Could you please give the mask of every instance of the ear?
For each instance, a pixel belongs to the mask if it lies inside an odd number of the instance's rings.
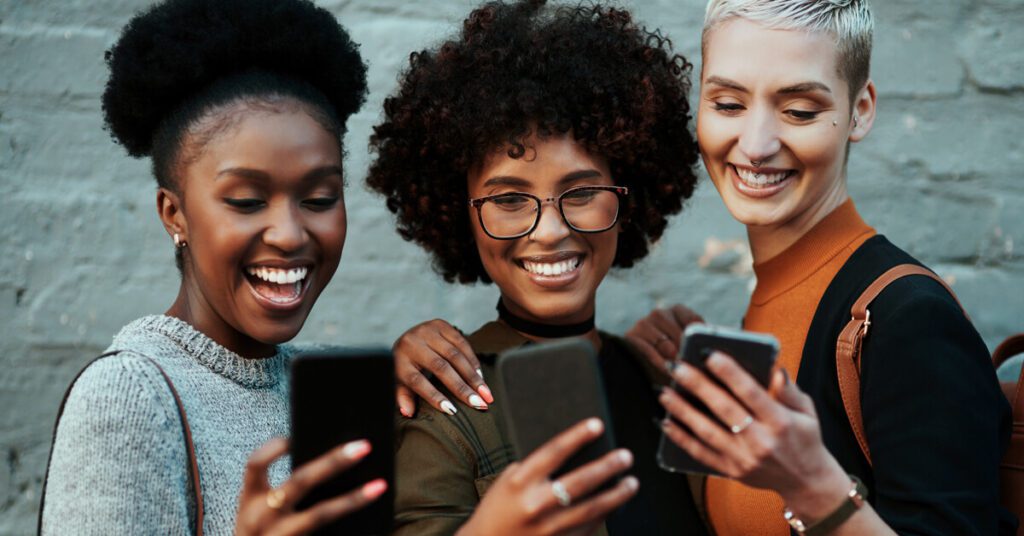
[[[861,90],[853,102],[850,134],[848,139],[852,142],[858,142],[865,138],[872,128],[876,116],[877,106],[877,101],[876,88],[870,78]]]
[[[188,242],[188,233],[187,222],[183,210],[182,199],[174,192],[166,188],[160,187],[157,193],[157,206],[158,214],[169,236],[179,235],[181,240]]]

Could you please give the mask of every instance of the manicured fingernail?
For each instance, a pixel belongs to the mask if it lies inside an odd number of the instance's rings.
[[[369,442],[365,440],[357,440],[345,444],[342,448],[342,452],[345,457],[352,459],[359,459],[363,457],[371,451],[371,446]]]
[[[477,368],[476,371],[478,375],[481,379],[482,381],[484,378],[484,376],[481,368]]]
[[[791,381],[790,377],[786,369],[782,368],[780,369],[784,377],[785,381],[787,385],[792,382]]]
[[[724,360],[725,356],[720,352],[716,351],[711,354],[707,360],[707,364],[712,367],[717,368],[724,364]]]
[[[411,418],[412,416],[408,409],[400,406],[399,409],[400,414],[407,418]]]
[[[387,482],[383,479],[377,479],[365,484],[362,489],[362,492],[364,496],[371,499],[376,498],[383,494],[387,489]]]
[[[471,406],[479,410],[483,410],[487,409],[487,405],[480,396],[474,394],[469,397],[468,401]]]
[[[591,432],[595,433],[599,433],[603,431],[603,424],[599,419],[595,418],[591,418],[586,421],[586,426]]]
[[[632,464],[633,460],[633,455],[629,450],[625,449],[619,449],[616,456],[622,464],[628,466]]]
[[[446,400],[440,403],[440,408],[442,411],[450,416],[454,416],[457,412],[456,408],[450,401]]]
[[[639,487],[639,483],[638,479],[632,476],[629,476],[622,480],[627,490],[632,491],[636,491]]]
[[[478,389],[478,391],[485,401],[489,404],[494,402],[494,398],[491,391],[487,385],[481,385]]]
[[[686,379],[689,373],[689,365],[679,362],[674,368],[672,373],[678,381],[682,381]]]

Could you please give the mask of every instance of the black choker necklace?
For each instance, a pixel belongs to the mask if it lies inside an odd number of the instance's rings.
[[[542,338],[561,338],[584,335],[595,328],[594,315],[581,323],[562,325],[543,324],[531,321],[515,315],[504,306],[503,301],[499,298],[497,309],[500,319],[514,329],[527,335]]]

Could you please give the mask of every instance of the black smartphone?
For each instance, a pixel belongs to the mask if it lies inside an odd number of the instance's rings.
[[[599,458],[614,448],[612,428],[602,378],[593,346],[586,339],[574,338],[555,342],[528,345],[502,354],[497,360],[499,394],[496,398],[508,424],[510,437],[519,460],[523,459],[550,439],[586,418],[597,417],[604,422],[604,433],[572,456],[551,477],[555,478]]]
[[[393,524],[395,383],[392,352],[385,349],[347,349],[337,348],[304,352],[293,358],[291,366],[291,438],[290,443],[293,471],[339,445],[358,439],[367,439],[371,444],[372,451],[359,463],[312,490],[296,506],[300,510],[325,500],[350,492],[377,478],[384,478],[388,485],[387,491],[370,505],[318,530],[314,534],[376,535],[390,533]]]
[[[685,329],[678,359],[697,368],[713,379],[706,366],[706,360],[713,352],[718,351],[729,355],[757,381],[765,388],[769,386],[779,348],[778,341],[771,335],[703,324],[692,324]],[[673,472],[682,472],[704,474],[718,474],[717,472],[694,459],[663,434],[658,451],[658,462],[663,469]],[[673,382],[672,386],[689,404],[709,417],[725,429],[729,428],[729,424],[721,422],[703,402]],[[675,423],[686,429],[683,423]]]

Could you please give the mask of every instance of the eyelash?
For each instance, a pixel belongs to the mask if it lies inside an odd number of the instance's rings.
[[[793,110],[786,110],[785,113],[800,121],[810,121],[816,119],[821,112],[817,111]],[[742,105],[733,103],[722,103],[714,102],[714,109],[717,111],[721,111],[727,113],[736,113],[741,111],[745,108]]]
[[[266,203],[260,199],[252,198],[224,198],[224,202],[230,206],[244,213],[251,213],[263,207]],[[334,206],[340,198],[336,196],[330,196],[328,197],[322,197],[310,198],[302,201],[302,204],[314,211],[321,211],[326,210]]]

